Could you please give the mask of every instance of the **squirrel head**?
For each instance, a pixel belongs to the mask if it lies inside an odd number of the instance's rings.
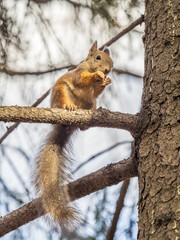
[[[92,72],[100,71],[104,73],[106,76],[109,73],[113,65],[113,62],[109,55],[110,55],[110,53],[108,49],[106,48],[102,51],[98,50],[97,45],[97,40],[92,46],[89,51],[89,53],[85,61],[88,65],[89,67],[89,71]]]

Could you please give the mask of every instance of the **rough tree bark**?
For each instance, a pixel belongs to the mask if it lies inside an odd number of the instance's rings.
[[[56,108],[38,108],[30,107],[8,106],[0,106],[0,121],[11,122],[11,121],[16,122],[34,122],[38,123],[42,122],[47,123],[55,123],[69,125],[73,124],[78,126],[97,127],[106,127],[123,129],[127,130],[134,136],[138,136],[140,131],[142,128],[143,124],[141,120],[141,114],[135,114],[137,115],[129,114],[125,114],[117,112],[112,112],[106,109],[100,108],[96,110],[85,110],[79,109],[75,111],[70,111],[62,109]]]
[[[139,164],[138,168],[139,176],[139,188],[140,192],[139,207],[139,226],[138,239],[143,240],[145,239],[156,240],[180,239],[180,156],[179,152],[180,146],[179,144],[180,132],[179,120],[180,116],[180,102],[179,104],[180,88],[179,80],[180,78],[180,55],[179,51],[180,45],[180,15],[177,14],[180,9],[179,0],[145,0],[146,9],[145,14],[145,71],[143,101],[143,107],[149,116],[149,122],[147,127],[143,132],[141,136],[138,140],[137,151],[139,159]]]

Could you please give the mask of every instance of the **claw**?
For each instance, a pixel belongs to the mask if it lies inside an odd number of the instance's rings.
[[[72,111],[77,109],[77,106],[73,104],[64,104],[63,107],[63,109],[66,109]]]
[[[105,78],[102,85],[105,86],[109,85],[111,83],[111,79],[109,78]]]

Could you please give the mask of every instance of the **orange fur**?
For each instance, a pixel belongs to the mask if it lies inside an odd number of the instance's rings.
[[[64,151],[71,135],[78,128],[71,126],[66,126],[54,125],[53,130],[48,137],[44,147],[41,151],[37,160],[35,180],[35,185],[37,190],[42,196],[42,200],[43,208],[47,214],[48,212],[53,220],[62,227],[70,230],[70,225],[78,219],[78,215],[76,209],[71,206],[68,191],[63,185],[68,182],[69,159],[68,161]],[[108,54],[97,49],[97,43],[95,43],[90,50],[87,59],[74,70],[67,73],[60,78],[58,80],[52,90],[51,99],[51,107],[56,107],[71,110],[78,108],[85,109],[89,109],[96,108],[96,99],[102,92],[107,85],[111,83],[111,79],[106,78],[106,74],[111,70],[113,63]]]

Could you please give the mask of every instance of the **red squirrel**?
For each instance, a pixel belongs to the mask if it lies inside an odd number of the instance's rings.
[[[78,218],[77,210],[71,205],[67,187],[65,187],[65,183],[67,183],[69,179],[68,174],[68,167],[69,161],[64,151],[70,137],[77,127],[73,126],[69,126],[54,124],[56,125],[52,125],[52,130],[47,138],[46,142],[40,153],[36,163],[35,182],[36,191],[41,195],[42,199],[43,210],[50,215],[54,222],[58,224],[63,228],[68,229]],[[82,109],[96,109],[96,99],[103,91],[107,85],[111,83],[110,78],[106,78],[106,76],[110,71],[113,65],[113,62],[109,55],[109,50],[107,49],[101,51],[97,49],[97,42],[95,42],[89,51],[89,53],[85,61],[83,62],[75,69],[66,73],[66,74],[59,78],[52,89],[51,100],[51,107],[56,108],[60,108],[69,110]]]

